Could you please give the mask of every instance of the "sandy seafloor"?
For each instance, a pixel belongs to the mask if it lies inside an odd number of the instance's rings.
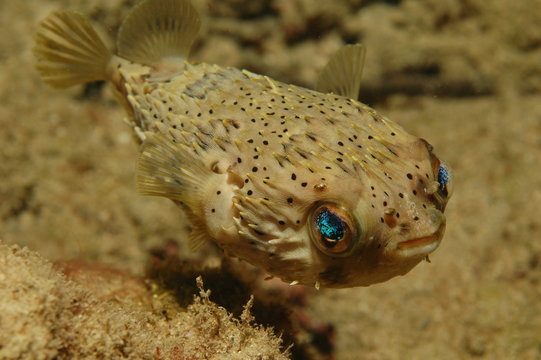
[[[306,317],[333,325],[332,349],[313,358],[341,359],[541,359],[541,70],[541,0],[406,0],[402,1],[334,0],[197,0],[196,4],[206,20],[192,59],[245,68],[288,82],[310,87],[329,56],[344,43],[364,42],[368,49],[361,98],[378,111],[434,145],[437,154],[454,168],[455,190],[447,210],[447,231],[443,242],[427,263],[422,263],[405,276],[366,288],[307,290]],[[69,7],[91,15],[105,33],[113,33],[133,0],[0,0],[0,237],[5,243],[25,245],[52,261],[76,258],[105,264],[143,276],[152,250],[172,241],[182,245],[188,227],[181,212],[166,200],[138,196],[134,186],[134,167],[137,151],[129,129],[122,121],[123,113],[107,87],[91,86],[56,91],[39,82],[30,48],[37,22],[52,10]]]

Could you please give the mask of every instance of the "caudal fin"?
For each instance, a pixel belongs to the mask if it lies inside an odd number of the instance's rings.
[[[63,88],[83,83],[100,80],[107,80],[107,68],[111,57],[111,53],[93,28],[88,19],[80,14],[69,11],[59,11],[51,14],[40,23],[35,39],[34,53],[37,59],[37,69],[45,83],[57,88]]]
[[[97,80],[110,80],[111,75],[109,67],[112,55],[91,25],[88,19],[80,14],[69,11],[59,11],[51,14],[40,23],[35,39],[34,53],[38,61],[37,69],[44,81],[53,87],[60,88]],[[200,17],[188,0],[143,0],[129,12],[120,29],[117,40],[117,50],[119,56],[131,61],[152,66],[161,65],[168,65],[172,59],[174,64],[179,59],[187,59],[192,45],[200,28]]]
[[[117,48],[119,56],[132,61],[148,65],[155,65],[169,58],[176,58],[187,59],[192,45],[200,28],[200,19],[197,12],[188,0],[143,0],[130,11],[120,28],[117,40]]]

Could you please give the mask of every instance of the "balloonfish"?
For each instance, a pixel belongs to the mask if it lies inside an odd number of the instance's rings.
[[[118,31],[115,54],[109,50],[85,17],[70,11],[54,12],[40,23],[36,36],[35,52],[38,72],[47,84],[59,88],[100,80],[110,81],[127,113],[128,121],[141,145],[135,181],[140,194],[170,198],[184,211],[191,224],[190,245],[195,250],[209,240],[215,241],[228,255],[242,259],[289,283],[338,288],[371,285],[406,273],[438,247],[443,235],[446,221],[443,213],[452,189],[451,169],[435,155],[429,142],[405,132],[403,128],[357,100],[365,51],[363,45],[346,45],[334,55],[323,69],[314,90],[288,84],[248,71],[189,61],[188,54],[201,25],[197,10],[186,0],[143,0],[129,12]]]

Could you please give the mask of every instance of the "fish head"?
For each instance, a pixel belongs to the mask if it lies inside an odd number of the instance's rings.
[[[393,131],[372,131],[368,137],[365,130],[359,129],[357,138],[364,137],[362,146],[340,146],[341,160],[327,155],[335,150],[329,146],[319,153],[313,149],[298,159],[291,155],[277,160],[280,165],[274,172],[269,164],[266,178],[252,173],[245,187],[238,190],[234,199],[236,224],[243,249],[234,249],[244,258],[288,282],[336,288],[363,286],[385,281],[395,276],[405,274],[439,246],[445,229],[445,217],[443,212],[452,190],[452,174],[449,166],[440,161],[426,141],[408,134],[393,123]],[[271,160],[264,161],[271,165]]]

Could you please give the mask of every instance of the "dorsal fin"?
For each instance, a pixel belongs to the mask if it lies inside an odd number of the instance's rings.
[[[316,83],[316,90],[326,93],[330,92],[357,100],[359,96],[360,86],[366,50],[363,45],[357,44],[355,45],[345,45],[333,55],[321,72]]]
[[[201,24],[198,13],[188,0],[143,0],[130,11],[122,24],[118,34],[117,43],[118,55],[132,61],[148,65],[155,65],[165,61],[169,58],[176,58],[187,59],[193,42],[197,35]]]

